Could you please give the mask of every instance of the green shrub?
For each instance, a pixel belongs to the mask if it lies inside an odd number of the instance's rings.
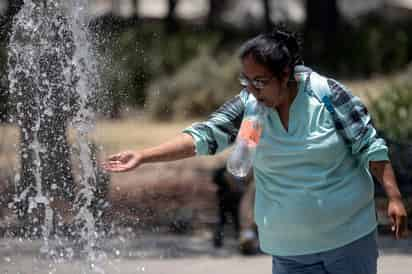
[[[219,29],[211,31],[207,29],[186,25],[181,27],[177,32],[169,33],[165,30],[164,22],[145,22],[137,25],[122,27],[111,35],[103,35],[104,42],[100,51],[106,60],[105,71],[101,76],[110,95],[109,100],[113,107],[119,109],[125,106],[140,107],[147,103],[153,105],[153,102],[146,102],[146,96],[153,97],[157,91],[153,91],[153,87],[165,81],[161,86],[172,85],[161,89],[162,97],[168,98],[169,89],[175,89],[171,79],[181,79],[183,88],[186,89],[184,81],[194,81],[187,78],[197,79],[198,86],[193,86],[191,91],[202,90],[192,95],[190,106],[175,107],[174,96],[170,106],[157,109],[155,116],[161,117],[160,112],[166,109],[175,113],[172,115],[182,116],[184,112],[193,115],[200,115],[207,112],[202,101],[202,96],[212,100],[207,104],[212,106],[221,100],[213,99],[217,93],[211,90],[222,90],[219,84],[212,88],[205,88],[205,82],[210,83],[205,77],[209,73],[212,78],[222,82],[233,81],[234,76],[223,79],[213,71],[221,70],[222,60],[204,60],[204,65],[214,67],[210,72],[196,69],[203,74],[196,76],[192,70],[184,73],[190,76],[172,77],[188,62],[194,67],[194,59],[216,59],[226,52],[230,52],[237,48],[246,38],[250,38],[252,34],[244,32],[225,32]],[[329,53],[314,60],[313,64],[307,63],[321,72],[328,72],[333,74],[353,78],[368,77],[376,73],[386,73],[403,69],[412,57],[412,25],[405,22],[394,23],[383,19],[379,16],[371,16],[360,20],[343,29],[337,34],[338,40],[335,47],[327,51]],[[204,47],[209,49],[208,56],[198,57]],[[314,46],[308,43],[306,49]],[[158,104],[164,99],[158,98]],[[175,109],[183,109],[176,113]],[[305,56],[309,61],[311,56]]]
[[[394,84],[384,92],[382,96],[380,96],[376,99],[371,101],[370,110],[374,119],[375,126],[380,130],[382,130],[385,135],[391,139],[401,141],[412,141],[412,86],[411,82],[406,84]]]
[[[359,60],[361,72],[368,75],[375,73],[386,73],[394,71],[404,67],[408,62],[408,42],[408,34],[406,30],[401,28],[389,28],[386,26],[366,25],[365,27],[358,30],[355,35],[355,41],[359,41],[359,45],[355,55],[352,57],[356,57],[353,61]],[[390,42],[388,41],[388,37],[390,37]]]
[[[239,85],[237,81],[237,75],[239,71],[240,65],[237,57],[228,57],[212,58],[208,50],[204,50],[199,56],[187,64],[173,76],[163,77],[149,86],[148,91],[147,111],[150,116],[156,119],[163,120],[200,117],[204,117],[220,106],[227,99],[240,91]]]
[[[162,24],[158,25],[157,24],[130,27],[119,32],[111,36],[111,38],[106,40],[100,50],[100,55],[107,56],[104,75],[108,88],[112,95],[112,99],[116,101],[127,102],[128,105],[135,106],[144,105],[146,97],[146,88],[149,82],[160,76],[173,74],[180,67],[198,54],[202,45],[206,45],[210,47],[214,47],[220,38],[217,33],[199,33],[195,31],[182,31],[170,35],[165,32]]]
[[[334,42],[327,46],[321,39],[326,39],[325,34],[321,33],[316,37],[305,37],[307,43],[303,43],[306,50],[305,55],[305,59],[309,61],[309,65],[315,67],[321,71],[327,71],[345,78],[352,78],[369,77],[377,73],[387,73],[402,70],[412,60],[412,23],[411,19],[396,21],[390,21],[379,15],[375,14],[371,14],[353,21],[345,23],[334,35]],[[320,44],[321,48],[317,48]]]

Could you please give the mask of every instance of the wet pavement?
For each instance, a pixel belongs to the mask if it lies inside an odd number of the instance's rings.
[[[0,274],[6,274],[17,273],[21,274],[54,273],[62,274],[91,273],[123,274],[134,273],[161,274],[197,274],[222,273],[226,274],[261,273],[271,274],[271,257],[266,255],[248,256],[243,256],[238,252],[235,239],[231,238],[226,239],[224,247],[220,249],[213,248],[210,233],[206,232],[197,233],[193,235],[186,235],[166,234],[158,232],[142,232],[144,233],[118,236],[102,241],[99,248],[87,253],[78,251],[68,243],[64,243],[63,247],[52,249],[53,252],[42,252],[43,241],[23,241],[16,239],[4,238],[0,239]],[[412,274],[412,238],[396,241],[391,236],[379,236],[380,251],[379,274]]]

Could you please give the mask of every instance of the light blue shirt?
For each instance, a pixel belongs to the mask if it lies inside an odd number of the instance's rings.
[[[370,123],[370,119],[355,119],[356,124],[366,121],[360,131],[363,135],[355,136],[362,145],[355,154],[353,147],[360,144],[348,144],[336,128],[330,113],[322,102],[316,99],[305,85],[300,81],[297,95],[290,108],[288,130],[284,128],[276,110],[269,110],[263,120],[263,132],[255,154],[254,165],[254,174],[256,183],[255,220],[258,227],[260,244],[263,251],[270,254],[280,256],[288,256],[308,254],[334,249],[354,241],[368,234],[377,227],[374,203],[374,188],[373,181],[368,169],[369,161],[388,160],[387,148],[383,140],[376,137],[376,132]],[[224,105],[205,122],[196,124],[183,131],[192,135],[195,140],[197,155],[213,154],[222,150],[234,141],[243,115],[248,112],[248,106],[256,99],[244,90],[239,95]],[[342,114],[339,100],[335,100],[336,112]],[[343,92],[350,98],[355,98],[344,88],[336,92]],[[353,112],[349,111],[345,114],[353,116]],[[351,106],[345,104],[346,109]]]

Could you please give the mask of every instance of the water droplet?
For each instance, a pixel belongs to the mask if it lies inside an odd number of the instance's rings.
[[[48,116],[51,117],[54,115],[53,110],[52,112],[51,108],[47,108],[49,109],[46,109],[44,113]]]
[[[19,101],[16,105],[16,109],[18,113],[21,113],[22,111],[22,105],[24,105],[20,102]]]
[[[14,177],[14,180],[17,184],[20,180],[20,174],[16,174]]]

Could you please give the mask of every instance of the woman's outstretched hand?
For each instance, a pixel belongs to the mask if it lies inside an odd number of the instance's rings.
[[[111,172],[124,172],[129,171],[137,167],[142,164],[142,156],[139,152],[133,151],[125,151],[117,154],[112,155],[107,158],[107,160],[102,163],[102,166],[106,171]]]

